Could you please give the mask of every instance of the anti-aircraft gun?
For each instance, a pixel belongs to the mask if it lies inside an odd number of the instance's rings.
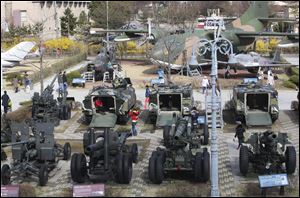
[[[207,149],[202,146],[208,144],[208,131],[203,128],[203,133],[197,123],[193,120],[191,116],[186,116],[177,118],[175,114],[173,114],[172,126],[167,128],[169,129],[164,132],[164,142],[165,148],[158,147],[152,154],[149,160],[148,172],[150,180],[154,183],[159,184],[161,183],[164,177],[164,171],[186,171],[193,172],[195,181],[200,182],[205,182],[209,180],[210,172],[210,156]]]
[[[248,172],[249,167],[249,163],[252,163],[252,166],[255,172],[259,172],[261,174],[269,174],[273,172],[285,172],[289,174],[294,173],[296,166],[296,152],[295,148],[288,139],[287,133],[276,133],[272,131],[266,131],[263,133],[255,133],[251,134],[247,141],[243,143],[240,149],[239,160],[240,171],[245,177]],[[285,169],[282,167],[283,163],[285,163]]]
[[[138,159],[138,147],[135,143],[130,146],[125,144],[127,136],[127,133],[122,133],[120,134],[111,130],[112,125],[109,124],[105,126],[102,125],[100,129],[96,126],[89,128],[88,132],[84,133],[83,144],[84,154],[80,153],[76,153],[72,155],[71,164],[71,176],[73,181],[80,183],[84,182],[87,175],[90,179],[95,178],[105,181],[109,179],[113,179],[119,183],[126,184],[130,183],[132,176],[132,163],[137,163]],[[89,162],[87,164],[86,154],[89,158]]]
[[[136,102],[136,97],[135,90],[132,86],[130,78],[115,78],[112,83],[112,87],[102,86],[94,87],[85,98],[83,102],[83,108],[82,112],[84,113],[86,122],[89,124],[103,122],[103,123],[108,122],[113,122],[109,118],[114,115],[117,115],[117,119],[118,123],[122,124],[126,124],[129,118],[128,114],[131,109],[135,106]],[[100,108],[95,105],[95,100],[100,100],[103,104]]]
[[[71,156],[71,148],[69,142],[65,143],[64,147],[58,144],[54,140],[54,123],[50,122],[42,123],[34,123],[34,126],[29,127],[29,125],[25,123],[11,123],[12,135],[12,142],[10,143],[1,144],[1,147],[5,147],[10,146],[12,150],[12,161],[11,165],[4,164],[1,169],[1,177],[2,185],[6,185],[15,179],[28,177],[28,175],[32,175],[39,178],[39,185],[45,186],[48,180],[48,172],[55,168],[59,160],[59,159],[68,160]]]
[[[38,92],[35,92],[33,97],[32,100],[33,104],[32,109],[32,118],[36,121],[49,121],[54,122],[56,126],[59,125],[60,120],[67,120],[71,118],[71,111],[72,105],[68,101],[74,101],[74,97],[67,97],[67,93],[68,94],[66,90],[59,90],[61,97],[58,97],[58,100],[54,99],[53,93],[54,89],[54,84],[58,76],[57,74],[52,81],[43,91],[41,95],[40,96]]]

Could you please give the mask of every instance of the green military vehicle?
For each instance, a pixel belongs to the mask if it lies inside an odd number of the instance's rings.
[[[291,174],[295,172],[296,166],[296,152],[295,147],[291,145],[291,143],[288,138],[287,133],[283,133],[270,131],[266,131],[262,133],[255,133],[251,134],[249,138],[243,143],[240,149],[239,162],[240,171],[245,177],[248,172],[249,167],[249,163],[251,163],[254,170],[260,174],[268,174],[281,172],[285,172]],[[281,166],[285,163],[285,167]]]
[[[82,112],[84,113],[86,122],[92,125],[91,127],[100,127],[107,124],[107,122],[111,123],[116,124],[117,122],[121,124],[126,124],[129,118],[128,113],[136,104],[136,97],[135,90],[132,86],[131,82],[129,78],[117,78],[112,81],[112,86],[108,87],[109,86],[102,86],[94,87],[85,98],[83,101],[83,108]],[[95,102],[96,100],[100,100],[103,105],[100,107],[96,107]]]
[[[156,123],[156,126],[160,127],[167,126],[171,126],[174,112],[178,116],[182,116],[189,115],[193,106],[194,102],[192,86],[190,85],[186,85],[182,86],[176,85],[170,84],[172,85],[163,85],[150,88],[150,99],[149,104],[150,108],[150,114],[149,116],[152,123]]]
[[[241,121],[248,126],[269,126],[273,124],[278,118],[279,113],[278,100],[278,92],[272,87],[268,85],[261,85],[256,82],[256,80],[250,79],[244,79],[243,83],[233,87],[233,95],[231,99],[228,104],[229,105],[228,109],[233,109],[235,113],[235,120]]]

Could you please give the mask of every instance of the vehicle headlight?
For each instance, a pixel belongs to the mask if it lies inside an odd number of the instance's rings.
[[[273,114],[274,113],[278,113],[279,112],[279,108],[277,106],[273,105],[271,107],[271,113]]]
[[[183,107],[183,114],[190,114],[190,110],[189,107]]]

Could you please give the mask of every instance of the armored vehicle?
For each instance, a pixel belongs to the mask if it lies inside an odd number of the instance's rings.
[[[3,185],[6,185],[10,183],[10,181],[21,177],[28,177],[28,175],[32,175],[38,177],[39,181],[39,185],[45,186],[48,180],[48,172],[55,168],[60,158],[67,160],[71,157],[71,148],[69,143],[65,143],[64,147],[58,144],[54,140],[54,123],[50,122],[43,123],[43,122],[36,123],[30,128],[28,124],[22,123],[11,123],[12,135],[12,143],[2,144],[1,143],[1,147],[10,146],[12,147],[12,158],[13,160],[10,167],[7,163],[3,165],[1,171],[1,180]]]
[[[121,124],[126,124],[129,118],[128,113],[134,106],[136,102],[136,97],[135,90],[132,86],[131,82],[129,78],[115,78],[112,83],[112,87],[105,86],[101,86],[93,88],[85,98],[83,101],[83,112],[85,116],[85,119],[87,123],[95,122],[99,123],[114,122],[114,120],[110,119],[113,115],[117,115],[117,122]],[[103,104],[97,108],[96,102],[98,100]]]
[[[165,126],[171,126],[173,117],[173,113],[176,113],[176,116],[180,116],[189,115],[194,102],[192,86],[190,85],[181,86],[171,84],[173,85],[164,85],[156,87],[152,87],[150,90],[150,99],[149,104],[150,108],[150,112],[149,116],[152,123],[156,123],[156,126],[162,127]]]
[[[259,172],[261,174],[269,174],[273,172],[280,172],[284,171],[282,166],[285,162],[285,172],[289,174],[294,173],[296,166],[296,152],[295,148],[288,139],[287,133],[276,133],[272,131],[266,131],[263,133],[255,133],[251,134],[247,141],[240,147],[239,160],[240,171],[245,177],[248,172],[249,167],[249,163],[252,163],[252,166],[255,172]]]
[[[241,121],[248,126],[265,126],[270,125],[278,119],[279,112],[278,101],[278,92],[272,87],[268,85],[264,86],[252,81],[244,80],[244,83],[238,85],[233,88],[233,94],[232,98],[230,102],[230,108],[233,108],[236,116],[236,120]]]
[[[83,144],[84,150],[84,154],[80,153],[76,153],[72,155],[71,164],[71,177],[74,182],[83,183],[87,177],[92,178],[99,180],[105,181],[109,179],[113,179],[119,183],[126,184],[130,183],[132,176],[132,163],[137,163],[138,157],[138,149],[137,144],[132,144],[131,146],[125,145],[127,133],[119,133],[111,131],[110,127],[103,128],[90,128],[88,132],[84,133]],[[89,160],[87,164],[86,154]]]
[[[186,116],[179,118],[177,118],[174,112],[172,127],[167,127],[168,131],[164,129],[164,140],[165,148],[158,147],[156,151],[153,152],[149,160],[148,172],[150,181],[154,183],[159,184],[163,181],[165,171],[188,171],[193,173],[195,181],[200,182],[204,182],[208,181],[210,174],[210,156],[208,151],[203,145],[208,145],[208,131],[203,128],[203,133],[199,128],[198,123],[190,116]]]

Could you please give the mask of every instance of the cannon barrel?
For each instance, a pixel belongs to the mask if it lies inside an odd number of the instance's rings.
[[[277,135],[273,133],[273,134],[268,135],[268,140],[270,141],[274,141],[277,137]]]
[[[26,144],[30,142],[29,139],[28,141],[24,141],[9,143],[5,143],[1,144],[1,147],[5,147],[19,145]]]
[[[92,144],[86,147],[86,151],[88,154],[92,152],[94,152],[102,148],[103,148],[104,144],[104,140],[101,140],[99,141],[94,144]]]

